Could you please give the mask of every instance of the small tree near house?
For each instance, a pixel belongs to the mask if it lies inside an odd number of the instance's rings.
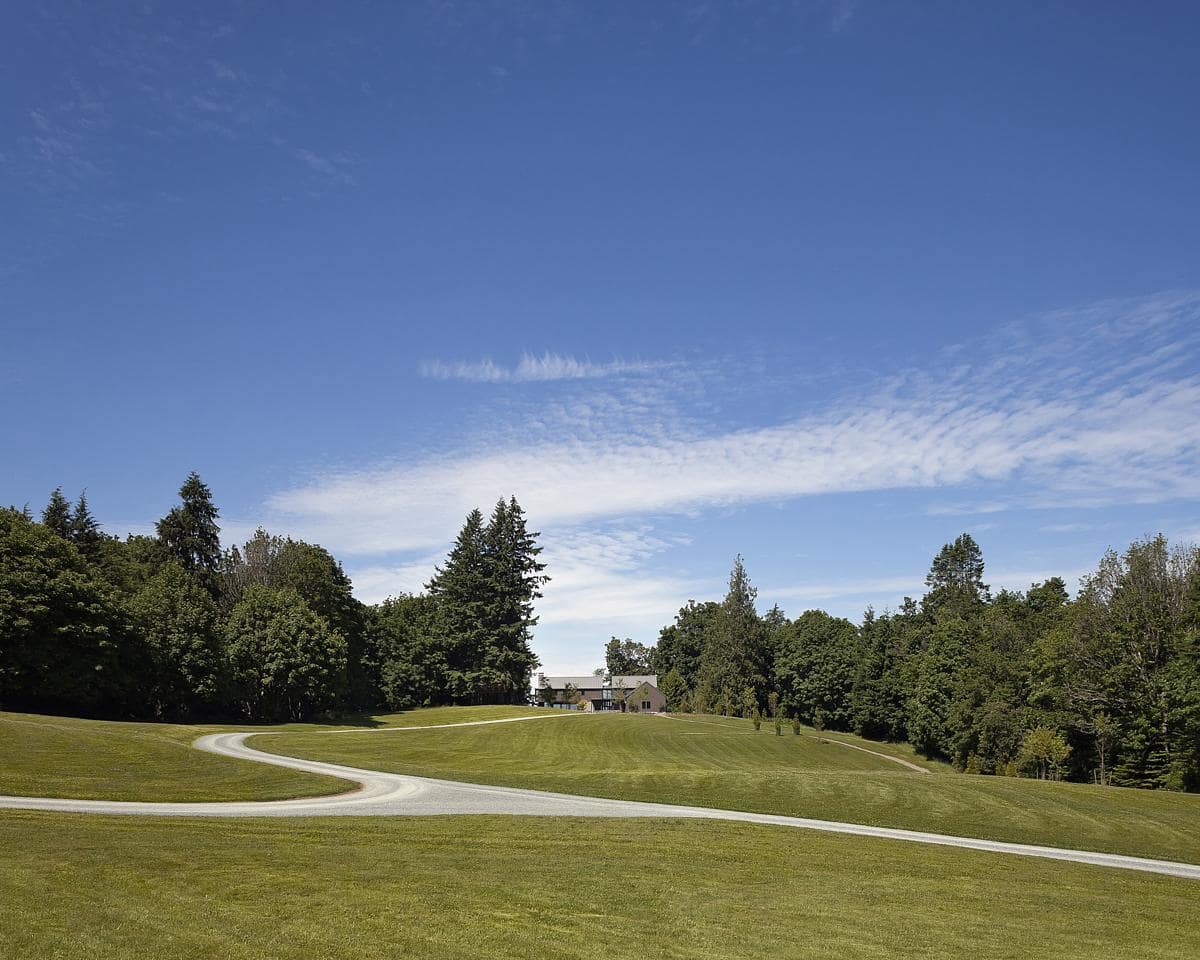
[[[1101,785],[1107,785],[1109,781],[1108,762],[1113,746],[1119,734],[1119,723],[1103,711],[1096,713],[1085,726],[1085,731],[1093,734],[1099,766],[1096,775],[1097,782]]]
[[[1072,750],[1058,731],[1045,727],[1037,727],[1027,732],[1022,742],[1017,760],[1020,767],[1040,779],[1059,779],[1061,772],[1061,766]]]
[[[746,686],[742,692],[742,705],[743,717],[750,718],[758,711],[758,706],[756,694],[752,687]],[[759,720],[761,721],[761,714]]]

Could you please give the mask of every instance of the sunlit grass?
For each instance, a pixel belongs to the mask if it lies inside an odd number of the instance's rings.
[[[422,958],[673,958],[677,960],[906,957],[1017,960],[1038,956],[1083,960],[1101,956],[1189,960],[1200,955],[1195,882],[1074,864],[744,824],[486,817],[199,821],[95,817],[14,812],[0,815],[0,956],[27,960],[143,960],[207,958]]]

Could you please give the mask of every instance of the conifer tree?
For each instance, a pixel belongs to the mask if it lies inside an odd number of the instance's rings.
[[[194,470],[180,488],[181,505],[174,508],[156,524],[157,533],[167,550],[182,566],[215,595],[217,591],[216,575],[221,559],[218,519],[219,511],[212,501],[211,491]]]
[[[728,592],[705,632],[700,664],[700,682],[718,693],[726,702],[737,705],[742,702],[745,688],[749,687],[757,701],[765,698],[770,670],[770,657],[767,631],[755,608],[757,590],[751,583],[739,554],[730,575]]]
[[[426,589],[437,604],[439,629],[444,641],[447,672],[447,698],[454,702],[474,702],[479,670],[486,644],[485,634],[490,592],[484,556],[484,528],[482,513],[474,508],[468,515],[444,566],[437,568]]]
[[[81,492],[77,500],[71,516],[71,538],[85,551],[95,545],[100,538],[99,525],[92,515],[88,506],[85,492]]]
[[[962,533],[953,543],[945,544],[933,560],[925,581],[929,591],[923,602],[923,606],[927,611],[948,605],[960,612],[970,612],[990,599],[989,586],[983,582],[984,564],[982,552],[975,540],[968,533]]]
[[[72,539],[71,509],[69,503],[63,495],[61,487],[56,487],[52,493],[50,499],[42,513],[41,523],[58,536],[64,539]]]
[[[536,542],[538,534],[528,530],[524,512],[514,496],[507,501],[500,500],[496,505],[485,533],[485,566],[489,582],[488,619],[489,651],[487,666],[489,677],[487,697],[502,702],[524,702],[531,675],[538,662],[530,647],[531,631],[538,621],[534,611],[534,602],[542,596],[541,588],[550,579],[544,574],[545,564],[538,559],[542,549]]]

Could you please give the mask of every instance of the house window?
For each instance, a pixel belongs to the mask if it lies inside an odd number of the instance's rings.
[[[651,702],[648,700],[643,700],[641,703],[641,711],[650,711],[651,707]]]

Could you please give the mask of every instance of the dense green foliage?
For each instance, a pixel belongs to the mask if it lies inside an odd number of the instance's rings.
[[[993,596],[984,581],[984,561],[976,542],[966,533],[942,549],[931,563],[925,597],[879,616],[869,609],[859,627],[820,611],[807,611],[790,623],[776,608],[760,618],[754,611],[754,590],[738,557],[723,603],[688,603],[662,632],[651,658],[660,675],[672,671],[684,687],[673,691],[673,700],[693,710],[746,716],[769,707],[772,692],[788,714],[813,725],[888,740],[907,740],[926,756],[949,759],[964,771],[1191,790],[1200,789],[1200,552],[1194,547],[1171,548],[1162,536],[1133,543],[1122,556],[1110,551],[1072,602],[1060,578],[1032,585],[1027,592],[1002,591]]]
[[[532,626],[538,621],[532,607],[547,579],[538,557],[542,549],[536,545],[536,534],[528,531],[524,513],[514,498],[498,502],[486,526],[478,509],[470,513],[444,566],[437,569],[427,588],[433,604],[433,644],[426,647],[425,669],[440,677],[442,695],[424,699],[423,703],[527,703],[531,674],[538,661],[529,646]],[[410,598],[414,616],[420,617],[420,602]],[[406,705],[393,701],[393,708]]]
[[[534,602],[546,580],[539,547],[515,498],[499,501],[487,525],[475,510],[425,596],[401,596],[369,608],[353,597],[351,582],[336,559],[321,547],[258,530],[244,546],[221,551],[217,510],[207,485],[193,472],[180,488],[180,503],[156,524],[157,537],[132,536],[122,540],[102,534],[82,494],[72,509],[60,488],[53,492],[38,524],[24,511],[0,509],[0,707],[32,711],[178,720],[229,718],[281,721],[388,705],[394,708],[451,703],[525,703],[535,659],[529,644]]]
[[[633,676],[652,673],[652,648],[628,638],[623,639],[613,636],[605,647],[605,663],[606,671],[609,676]]]

